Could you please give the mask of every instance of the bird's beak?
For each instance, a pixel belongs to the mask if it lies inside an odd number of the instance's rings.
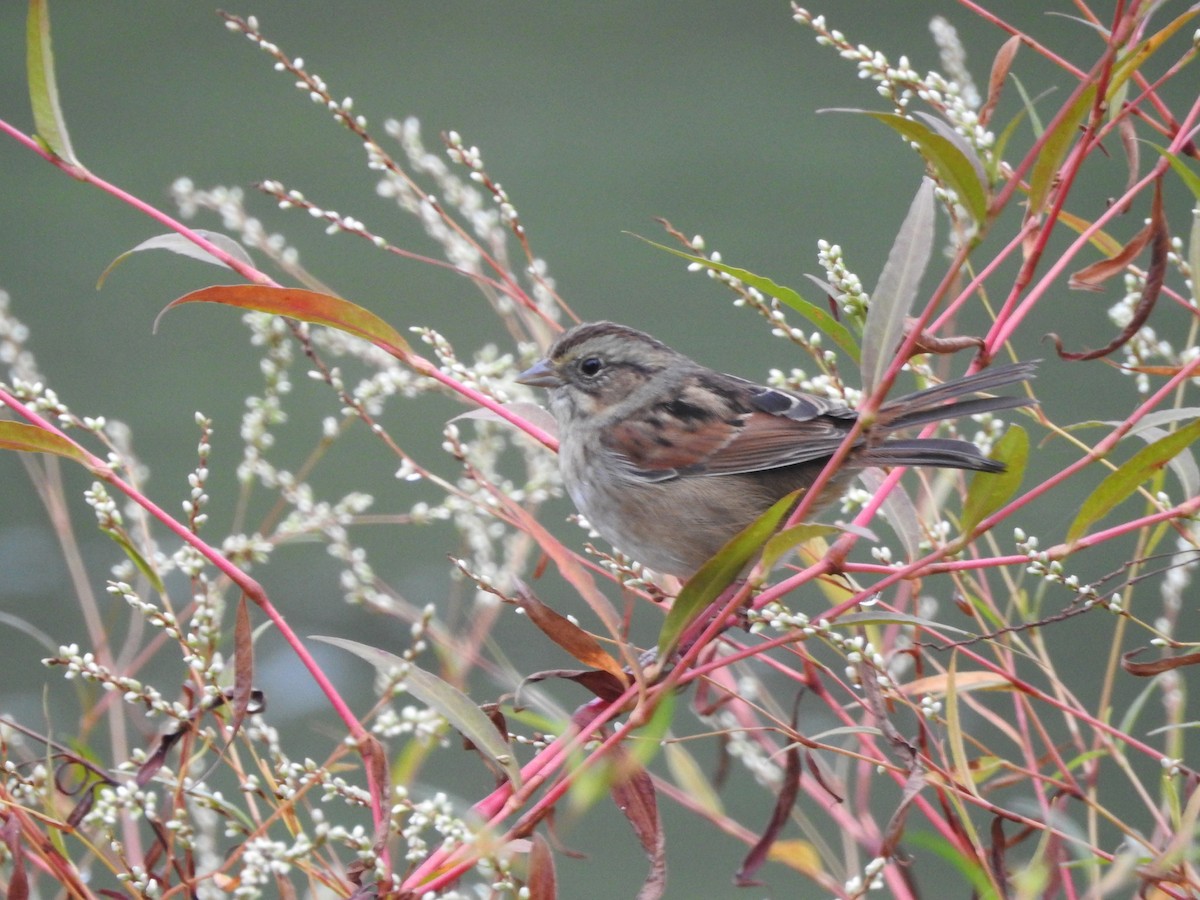
[[[516,377],[516,382],[535,387],[554,388],[562,386],[563,382],[556,372],[548,359],[542,359]]]

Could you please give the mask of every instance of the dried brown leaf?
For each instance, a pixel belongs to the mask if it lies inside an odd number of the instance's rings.
[[[999,101],[1003,87],[1021,43],[1020,35],[1014,35],[1001,46],[994,58],[989,78],[987,99],[979,113],[980,124],[986,126],[989,121]]]

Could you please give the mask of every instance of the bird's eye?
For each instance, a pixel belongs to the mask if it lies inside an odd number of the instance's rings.
[[[604,363],[602,359],[598,357],[588,357],[581,362],[579,366],[579,371],[586,377],[595,377],[604,368]]]

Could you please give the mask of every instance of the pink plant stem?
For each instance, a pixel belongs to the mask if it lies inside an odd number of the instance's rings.
[[[637,687],[632,686],[622,697],[610,702],[594,699],[573,716],[571,729],[553,742],[522,768],[522,786],[515,792],[507,782],[473,806],[471,813],[487,820],[481,831],[500,830],[503,820],[522,807],[537,789],[548,780],[572,753],[579,751],[597,729],[610,721],[636,697]],[[419,864],[405,879],[401,889],[425,892],[450,883],[476,863],[478,850],[475,846],[455,845],[440,848]],[[517,824],[507,829],[509,835],[519,831],[526,822],[531,828],[570,786],[570,779],[564,778],[526,811]],[[614,741],[623,740],[638,724],[636,717],[632,717],[603,744],[581,762],[580,771],[595,762]]]
[[[251,282],[268,287],[281,286],[263,272],[224,251],[178,220],[90,172],[74,167],[45,150],[34,140],[0,118],[0,130],[63,171],[75,178],[98,188],[189,240]],[[516,415],[490,397],[448,375],[431,362],[416,354],[406,353],[397,348],[386,348],[420,374],[430,377],[459,394],[476,405],[484,407],[553,450],[557,450],[557,439],[535,425]]]
[[[133,500],[170,531],[202,555],[259,606],[281,633],[327,698],[360,747],[364,747],[372,739],[286,621],[273,606],[261,585],[130,484],[118,476],[107,463],[73,440],[65,433],[6,391],[0,389],[0,403],[10,408],[31,424],[70,443],[85,458],[87,467],[91,473]],[[371,784],[372,811],[376,827],[382,836],[387,825],[385,785],[374,783],[372,766],[365,768]]]
[[[1097,231],[1101,230],[1107,223],[1122,213],[1129,201],[1163,174],[1169,164],[1165,159],[1160,159],[1149,173],[1125,191],[1121,198],[1109,206],[1070,246],[1050,267],[1036,286],[1032,289],[1012,315],[999,320],[988,337],[987,348],[989,354],[994,354],[1003,343],[1008,340],[1019,325],[1063,271]],[[1200,113],[1200,96],[1191,107],[1183,124],[1168,148],[1169,152],[1176,154],[1193,139],[1192,130]],[[1064,197],[1066,192],[1060,189]]]

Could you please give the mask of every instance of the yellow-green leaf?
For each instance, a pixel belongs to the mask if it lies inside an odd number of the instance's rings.
[[[737,279],[744,284],[778,300],[787,305],[805,318],[831,339],[835,345],[857,363],[860,357],[860,352],[851,332],[828,312],[805,299],[794,289],[780,285],[768,278],[731,266],[673,248],[635,235],[649,245],[714,271],[721,272]]]
[[[334,328],[371,342],[400,358],[412,354],[408,342],[390,325],[372,312],[349,301],[327,294],[301,289],[251,285],[214,286],[186,294],[167,305],[156,319],[155,327],[167,311],[187,303],[208,302],[284,316]]]
[[[132,543],[126,534],[118,530],[106,530],[105,533],[114,540],[134,565],[147,579],[154,590],[160,593],[165,592],[165,587],[158,573],[149,563]]]
[[[1095,100],[1096,86],[1092,84],[1082,90],[1048,135],[1034,164],[1030,178],[1029,209],[1031,216],[1041,213],[1060,165],[1077,134],[1077,128]]]
[[[1167,160],[1177,174],[1192,193],[1196,200],[1200,202],[1200,175],[1195,172],[1175,154],[1171,153],[1168,149],[1157,144],[1146,142]]]
[[[952,188],[977,225],[986,221],[988,203],[986,187],[981,180],[975,163],[951,140],[919,122],[894,113],[851,110],[842,110],[850,112],[863,112],[889,126],[903,137],[917,145],[918,152],[930,165],[945,185]]]
[[[1165,466],[1177,455],[1182,452],[1200,436],[1200,419],[1144,447],[1124,464],[1108,475],[1086,499],[1067,533],[1067,541],[1071,542],[1082,536],[1088,528],[1135,492],[1139,486]]]
[[[834,526],[809,523],[802,523],[789,528],[785,529],[770,537],[763,549],[762,557],[764,569],[770,569],[786,553],[798,545],[811,539],[837,533],[838,529]]]
[[[94,471],[86,455],[73,443],[66,438],[32,425],[10,421],[0,421],[0,449],[6,449],[27,452],[38,452],[56,455],[72,460]]]
[[[1027,466],[1029,451],[1029,441],[1027,433],[1021,426],[1013,424],[994,445],[991,454],[992,458],[1006,465],[1005,472],[995,473],[978,472],[973,476],[962,515],[962,533],[967,536],[971,535],[980,522],[999,509],[1014,495],[1020,485]]]
[[[764,545],[786,517],[801,492],[797,491],[785,496],[723,546],[721,550],[692,576],[676,598],[664,622],[658,642],[658,660],[663,661],[668,659],[685,629],[730,585],[746,565]]]
[[[27,22],[26,42],[27,58],[27,75],[36,135],[45,147],[58,157],[76,166],[81,165],[73,150],[59,102],[52,49],[48,0],[30,0]]]

